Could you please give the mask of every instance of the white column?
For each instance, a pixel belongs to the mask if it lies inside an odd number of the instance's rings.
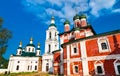
[[[46,72],[46,63],[45,59],[41,59],[43,60],[42,63],[42,72]],[[43,55],[43,57],[44,57],[44,56]]]
[[[88,64],[86,51],[86,46],[85,41],[81,41],[80,44],[81,50],[81,54],[82,62],[83,74],[84,76],[88,76],[89,75]]]
[[[48,51],[48,44],[49,43],[45,42],[45,53],[49,52]]]
[[[50,32],[46,31],[46,39],[50,38],[49,37],[49,33]]]
[[[70,76],[70,49],[68,44],[67,47],[67,75]]]
[[[63,74],[63,69],[64,71],[63,66],[63,49],[61,47],[60,55],[61,64],[60,62],[61,65],[60,66],[60,73]]]

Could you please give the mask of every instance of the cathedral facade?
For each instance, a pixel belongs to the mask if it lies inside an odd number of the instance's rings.
[[[74,26],[71,30],[70,27],[70,23],[67,19],[64,23],[64,32],[59,34],[60,38],[60,43],[61,47],[60,50],[57,50],[53,52],[54,56],[53,66],[54,68],[54,74],[62,74],[65,76],[93,76],[95,75],[110,76],[114,75],[112,76],[120,75],[120,30],[117,30],[109,32],[98,34],[97,35],[91,25],[87,22],[87,19],[85,15],[84,14],[78,15],[80,14],[76,14],[73,19],[74,23]]]
[[[17,50],[17,54],[15,55],[11,55],[9,59],[8,70],[10,73],[17,72],[15,73],[20,72],[34,72],[32,71],[36,72],[41,71],[42,67],[41,69],[42,63],[42,57],[40,55],[40,44],[39,42],[37,47],[36,49],[34,43],[33,45],[33,40],[31,37],[30,42],[28,45],[27,44],[25,48],[22,47],[22,43],[21,41]]]

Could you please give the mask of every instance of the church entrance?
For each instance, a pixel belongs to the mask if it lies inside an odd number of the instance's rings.
[[[49,70],[49,63],[47,63],[46,66],[46,72],[50,71]]]

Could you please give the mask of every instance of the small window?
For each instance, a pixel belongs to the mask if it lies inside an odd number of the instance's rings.
[[[52,46],[48,45],[48,53],[50,53],[51,47]]]
[[[35,66],[35,70],[37,70],[37,66]]]
[[[101,37],[103,38],[98,38],[98,44],[99,52],[101,53],[106,52],[110,52],[110,47],[108,39],[105,37]]]
[[[29,71],[29,67],[28,65],[28,69]]]
[[[18,53],[21,54],[23,52],[21,51]]]
[[[120,65],[117,65],[117,70],[120,75]]]
[[[76,55],[80,54],[78,52],[78,45],[79,44],[75,43],[71,45],[71,56]]]
[[[102,74],[103,73],[102,68],[101,66],[97,66],[97,72],[98,74]]]
[[[107,44],[105,43],[101,43],[102,50],[108,49],[107,48]]]
[[[75,73],[78,73],[78,66],[76,66],[74,67]]]
[[[77,53],[77,49],[78,48],[74,47],[74,53]]]
[[[29,51],[30,53],[30,49],[29,47]]]
[[[51,31],[49,34],[49,38],[51,39]]]
[[[16,70],[19,70],[19,65],[17,65]]]
[[[34,48],[32,48],[33,53],[34,52]]]
[[[20,63],[20,61],[17,62]]]

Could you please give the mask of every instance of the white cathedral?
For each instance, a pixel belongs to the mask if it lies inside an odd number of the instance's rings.
[[[16,72],[30,72],[37,71],[40,69],[38,68],[40,65],[40,57],[41,59],[40,52],[40,44],[39,42],[37,47],[36,49],[34,43],[33,45],[33,40],[31,37],[30,42],[28,45],[27,44],[25,48],[22,47],[22,43],[21,41],[17,50],[17,54],[15,55],[11,55],[9,61],[8,67],[8,71],[11,73]]]
[[[33,43],[33,39],[31,37],[30,42],[28,45],[27,44],[25,48],[22,47],[22,42],[20,42],[19,47],[18,47],[16,55],[11,55],[9,59],[8,70],[10,73],[17,72],[31,72],[36,71],[36,72],[40,71],[45,72],[53,73],[53,56],[52,52],[59,49],[59,42],[58,35],[59,31],[58,33],[55,23],[54,17],[52,17],[51,22],[49,26],[47,31],[46,32],[45,48],[45,52],[42,57],[41,55],[40,57],[40,43],[38,43],[37,49]]]

